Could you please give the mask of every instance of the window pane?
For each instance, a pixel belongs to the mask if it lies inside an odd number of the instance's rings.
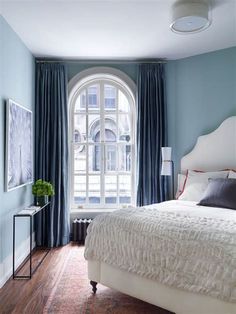
[[[81,204],[81,205],[86,203],[86,194],[84,192],[80,192],[74,191],[74,204],[79,204],[77,205]]]
[[[120,175],[119,178],[119,202],[122,204],[126,204],[131,203],[131,176],[129,175]]]
[[[74,200],[75,204],[82,204],[86,202],[86,176],[74,176]]]
[[[119,170],[122,171],[131,171],[131,145],[121,145],[123,146],[119,146]]]
[[[104,133],[105,141],[110,142],[115,142],[117,139],[117,130],[116,119],[116,115],[110,114],[112,115],[106,115],[105,118],[105,129]]]
[[[82,139],[82,136],[80,132],[78,131],[80,130],[75,129],[74,132],[74,143],[81,143]]]
[[[88,110],[94,110],[99,109],[99,85],[96,84],[96,85],[89,86],[87,89],[87,96]]]
[[[98,114],[89,114],[88,117],[88,141],[91,142],[100,142],[101,140],[100,135],[101,137],[100,130],[100,115]]]
[[[107,176],[109,175],[105,176],[105,203],[110,204],[118,203],[117,202],[117,176]]]
[[[114,110],[116,107],[116,89],[115,87],[111,85],[105,84],[104,87],[104,106],[105,110]]]
[[[80,174],[85,174],[86,170],[86,149],[85,145],[74,145],[74,170],[75,174],[77,174],[82,173]]]
[[[86,90],[84,90],[86,89],[82,90],[77,99],[76,98],[75,108],[74,112],[77,113],[81,112],[81,111],[83,112],[84,111],[85,113],[86,109]]]
[[[95,204],[99,204],[100,202],[100,177],[99,175],[93,176],[90,175],[89,178],[89,190],[88,188],[89,203]]]
[[[130,116],[125,114],[120,114],[119,117],[119,141],[122,142],[130,142],[131,138],[131,129]]]
[[[129,102],[127,98],[124,94],[124,93],[119,90],[118,95],[118,111],[121,112],[128,112],[126,113],[130,112],[130,107]]]
[[[76,143],[81,142],[85,142],[86,140],[86,114],[78,114],[74,115],[74,142]]]
[[[115,171],[117,170],[116,163],[117,147],[114,145],[107,145],[105,148],[105,170],[108,171]]]
[[[89,145],[89,152],[88,156],[89,160],[89,172],[97,172],[101,171],[101,146],[99,145]]]

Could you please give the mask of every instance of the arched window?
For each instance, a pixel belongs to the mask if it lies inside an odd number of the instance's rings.
[[[134,165],[135,151],[134,140],[135,136],[134,123],[135,122],[134,97],[128,85],[118,77],[113,75],[99,73],[95,75],[89,75],[76,83],[70,94],[71,133],[72,143],[71,151],[72,161],[71,173],[72,201],[72,207],[83,208],[115,208],[134,204],[135,200],[134,181]]]

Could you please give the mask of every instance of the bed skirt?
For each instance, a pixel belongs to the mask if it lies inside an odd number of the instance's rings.
[[[207,296],[181,290],[161,284],[153,280],[138,276],[138,275],[121,270],[102,262],[88,260],[88,276],[90,280],[97,282],[131,296],[155,305],[178,314],[236,314],[236,304],[226,302]]]

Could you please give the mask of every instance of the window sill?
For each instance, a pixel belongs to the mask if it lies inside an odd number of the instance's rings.
[[[71,212],[71,214],[78,213],[97,213],[112,212],[119,209],[120,208],[93,208],[95,209],[91,208],[86,208],[88,209],[82,208],[71,208],[70,214]]]
[[[94,209],[90,208],[86,209],[82,208],[82,209],[75,208],[71,208],[70,215],[70,219],[71,225],[73,221],[78,218],[81,219],[92,219],[96,217],[98,215],[112,212],[116,210],[118,210],[113,208],[100,209],[96,208]]]
[[[119,208],[86,208],[88,209],[82,208],[71,208],[70,215],[70,219],[71,223],[72,223],[74,219],[79,218],[83,219],[87,218],[87,219],[91,218],[95,218],[98,215],[112,212],[118,210],[119,210]],[[120,209],[129,208],[131,207],[121,207]],[[133,208],[134,208],[134,206],[130,206]]]

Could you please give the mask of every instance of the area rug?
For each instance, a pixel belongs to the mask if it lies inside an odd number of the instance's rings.
[[[168,314],[169,312],[152,305],[103,286],[99,284],[97,287],[98,289],[95,295],[92,292],[87,275],[86,262],[83,256],[84,248],[82,247],[76,247],[68,251],[65,261],[55,281],[54,287],[51,292],[43,312],[45,314],[49,313],[78,314],[157,314]]]

